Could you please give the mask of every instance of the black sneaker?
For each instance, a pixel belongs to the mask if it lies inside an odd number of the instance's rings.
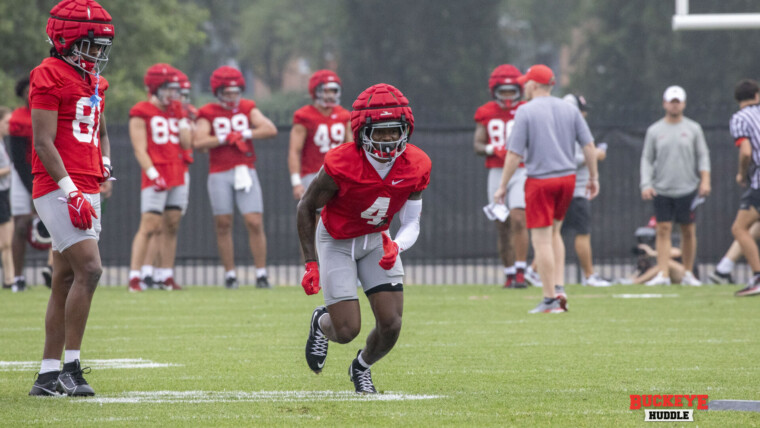
[[[14,284],[7,284],[3,283],[2,285],[2,289],[8,289],[8,290],[12,289],[13,285]]]
[[[75,360],[74,362],[64,364],[63,369],[58,377],[58,386],[57,390],[61,393],[71,396],[93,396],[95,395],[94,391],[84,378],[83,375],[90,372],[90,367],[81,368],[79,360]]]
[[[237,289],[239,286],[238,282],[236,277],[227,277],[225,280],[225,287],[228,289]]]
[[[16,293],[17,292],[22,292],[26,290],[26,283],[25,279],[19,279],[11,286],[12,292]]]
[[[349,368],[349,375],[354,384],[356,393],[365,394],[375,394],[377,391],[374,386],[371,376],[371,371],[369,368],[365,369],[358,361],[358,357],[361,353],[360,349],[356,357],[352,362]]]
[[[41,273],[43,277],[45,285],[48,288],[52,288],[52,266],[48,265],[41,269]]]
[[[327,313],[326,306],[320,306],[315,309],[312,315],[310,325],[310,331],[306,342],[305,353],[307,363],[310,369],[318,375],[324,366],[327,354],[328,346],[328,338],[323,334],[318,321],[321,316]]]
[[[54,371],[41,374],[38,373],[33,386],[29,393],[30,396],[58,396],[57,387],[60,371]]]
[[[268,281],[267,275],[263,275],[265,276],[258,277],[256,283],[256,288],[260,288],[271,289],[272,287]]]
[[[732,277],[731,273],[722,273],[716,270],[708,276],[711,281],[715,284],[734,284],[734,281]]]

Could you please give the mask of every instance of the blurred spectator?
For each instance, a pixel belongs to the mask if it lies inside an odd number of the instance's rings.
[[[600,276],[594,272],[590,234],[591,220],[591,204],[586,188],[589,178],[589,173],[582,147],[578,143],[575,151],[576,173],[575,190],[562,227],[562,233],[573,231],[575,233],[574,242],[575,251],[583,274],[581,284],[596,287],[606,287],[611,285],[610,281]],[[579,109],[585,120],[588,113],[588,107],[584,97],[573,94],[568,94],[562,99]],[[595,154],[598,163],[606,158],[607,143],[601,143],[596,147]]]
[[[5,147],[5,138],[9,132],[9,125],[11,113],[10,109],[0,105],[0,261],[2,262],[3,276],[3,281],[2,288],[7,289],[11,289],[14,278],[13,262],[12,258],[11,247],[13,227],[10,210],[10,197],[9,193],[10,183],[11,162]]]
[[[657,224],[656,250],[658,255],[658,264],[660,272],[646,285],[669,285],[671,281],[669,275],[672,225],[674,221],[681,225],[683,261],[686,271],[680,283],[699,287],[702,283],[692,274],[696,252],[696,236],[695,209],[711,191],[709,152],[701,126],[696,122],[684,116],[683,112],[686,106],[686,92],[679,86],[670,86],[664,91],[663,98],[664,117],[650,126],[646,133],[640,167],[641,171],[641,193],[643,201],[654,200],[654,207]]]
[[[637,256],[636,270],[632,276],[628,278],[622,278],[616,281],[621,284],[645,284],[651,280],[660,272],[657,260],[657,253],[654,248],[656,237],[656,222],[655,217],[652,217],[647,226],[638,228],[635,232],[635,236],[637,244],[632,250],[633,254]],[[681,281],[685,271],[682,261],[682,253],[679,247],[680,240],[678,235],[674,235],[671,247],[669,261],[669,277],[673,282],[677,283]]]

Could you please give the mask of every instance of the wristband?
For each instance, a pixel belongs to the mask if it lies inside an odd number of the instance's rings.
[[[486,155],[493,155],[494,151],[494,146],[491,144],[489,144],[485,146],[485,151]]]
[[[159,177],[159,173],[158,172],[154,166],[152,166],[147,170],[145,172],[146,176],[152,181]]]
[[[190,130],[191,128],[191,126],[189,120],[186,118],[184,118],[180,120],[178,126],[179,130],[183,130],[184,129]]]
[[[302,185],[300,174],[296,173],[292,174],[291,173],[290,179],[292,187],[299,186],[297,185]]]
[[[67,195],[68,195],[72,192],[77,192],[78,190],[76,186],[73,182],[69,175],[65,176],[65,177],[58,181],[59,188]]]
[[[102,159],[104,166],[111,166],[111,161],[109,157],[105,156],[103,156]]]
[[[244,139],[251,139],[253,138],[252,133],[252,131],[249,127],[241,132],[241,136],[242,135]]]

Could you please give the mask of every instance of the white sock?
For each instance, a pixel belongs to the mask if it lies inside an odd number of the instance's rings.
[[[136,270],[130,270],[129,273],[129,279],[131,280],[135,278],[140,278],[140,271]]]
[[[360,365],[366,369],[368,369],[372,366],[371,365],[366,363],[363,359],[360,352],[360,354],[357,357],[357,361],[358,361]]]
[[[70,350],[66,349],[64,355],[64,364],[70,363],[80,359],[80,350]]]
[[[173,271],[172,269],[162,268],[159,268],[155,269],[154,279],[159,282],[162,282],[166,280],[172,276]]]
[[[518,269],[525,269],[527,266],[527,262],[525,261],[516,261],[514,265],[515,268]]]
[[[154,267],[151,265],[143,265],[141,269],[141,274],[143,279],[144,278],[148,276],[153,276],[154,271]]]
[[[173,268],[164,268],[163,271],[164,277],[163,279],[165,280],[169,278],[173,278]]]
[[[514,266],[510,266],[512,267],[505,267],[504,270],[505,275],[515,275],[516,273],[516,267]]]
[[[723,257],[720,261],[716,267],[716,270],[720,273],[727,274],[731,273],[734,267],[735,263],[735,262],[731,260],[726,257]]]
[[[231,278],[236,278],[236,273],[234,269],[232,270],[230,270],[225,273],[225,277],[226,279]]]
[[[15,276],[14,278],[14,282],[23,281],[25,280],[25,276],[23,275],[19,275],[21,276]]]
[[[54,359],[43,359],[41,365],[40,369],[39,374],[43,374],[46,373],[60,370],[60,360]]]
[[[256,277],[258,278],[262,277],[267,276],[267,272],[266,268],[257,268],[256,271]]]

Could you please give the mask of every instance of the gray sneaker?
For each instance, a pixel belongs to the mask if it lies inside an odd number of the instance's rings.
[[[565,301],[559,298],[555,298],[549,303],[543,300],[533,309],[528,313],[558,313],[567,312]]]
[[[83,374],[89,373],[89,367],[81,368],[79,359],[73,362],[64,364],[63,369],[58,377],[57,390],[61,393],[71,396],[94,396],[95,394],[93,389],[84,378]]]
[[[556,297],[562,299],[567,300],[567,295],[565,291],[565,286],[555,285],[555,293]]]
[[[29,393],[30,396],[58,396],[57,387],[58,379],[60,372],[58,371],[53,371],[42,374],[38,374],[33,386]]]

